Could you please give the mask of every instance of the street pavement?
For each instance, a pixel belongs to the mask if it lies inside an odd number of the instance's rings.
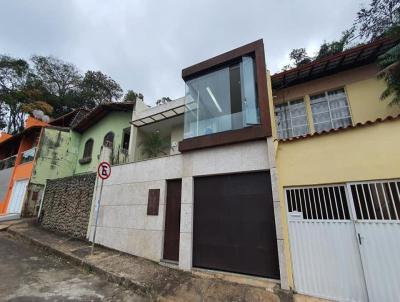
[[[0,301],[26,302],[47,301],[116,301],[127,302],[148,301],[148,299],[140,296],[133,292],[106,280],[99,276],[87,272],[61,259],[49,254],[15,238],[7,232],[0,232]]]

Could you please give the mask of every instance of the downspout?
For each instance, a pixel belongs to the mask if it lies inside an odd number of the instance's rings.
[[[43,193],[41,197],[40,205],[37,217],[37,221],[40,222],[40,217],[42,209],[44,197],[45,195],[47,183],[47,180],[44,186]]]

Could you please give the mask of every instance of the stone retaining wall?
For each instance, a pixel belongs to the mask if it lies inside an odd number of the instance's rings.
[[[85,174],[62,178],[47,181],[45,193],[42,208],[40,215],[40,220],[43,227],[51,230],[69,235],[76,238],[85,238],[88,226],[96,175],[95,173]]]

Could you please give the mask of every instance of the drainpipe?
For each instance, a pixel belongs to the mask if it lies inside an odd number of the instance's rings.
[[[43,203],[44,198],[47,184],[47,180],[46,182],[43,190],[43,193],[41,197],[40,205],[37,217],[37,221],[39,222],[40,217],[42,209]]]

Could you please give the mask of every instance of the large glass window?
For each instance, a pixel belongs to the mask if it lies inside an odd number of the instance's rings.
[[[316,95],[310,97],[311,106],[315,131],[320,132],[325,130],[336,129],[341,127],[345,127],[351,124],[351,118],[346,95],[344,89],[339,89],[335,90],[326,92]]]
[[[184,134],[184,138],[188,138],[242,128],[260,123],[255,74],[254,59],[249,56],[244,56],[237,62],[226,67],[190,80],[186,82],[186,100]]]
[[[295,136],[299,136],[307,134],[308,132],[307,116],[305,104],[303,99],[298,99],[300,100],[296,100],[281,104],[275,105],[275,117],[277,129],[278,137],[283,139]]]

